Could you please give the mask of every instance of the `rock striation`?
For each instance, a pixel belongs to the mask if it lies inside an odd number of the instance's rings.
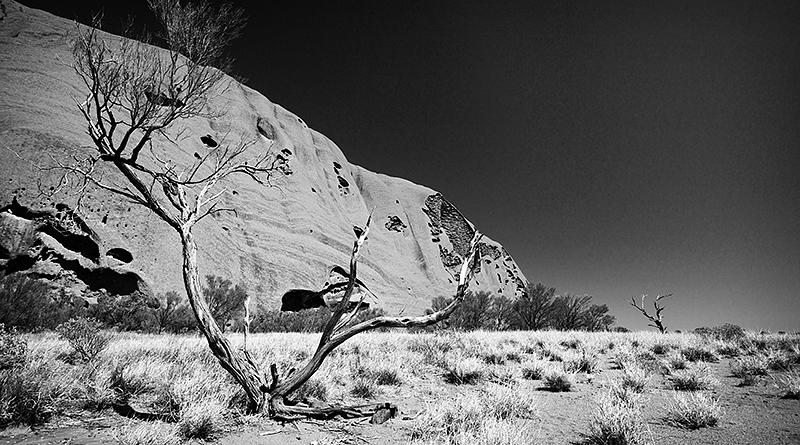
[[[186,122],[184,137],[173,154],[176,159],[190,159],[231,140],[253,141],[255,148],[271,151],[278,173],[269,187],[236,177],[225,184],[224,204],[238,212],[206,219],[197,227],[200,273],[218,275],[247,286],[249,293],[267,307],[279,309],[282,295],[291,289],[321,290],[333,266],[347,266],[353,239],[353,225],[362,225],[373,211],[373,227],[363,253],[359,275],[378,299],[373,304],[392,313],[419,314],[429,307],[432,297],[453,295],[456,274],[475,228],[446,198],[434,190],[349,163],[340,149],[324,135],[308,127],[302,119],[248,87],[232,80],[225,93],[211,99],[210,108],[225,111],[212,118],[199,118]],[[85,126],[73,100],[85,98],[79,78],[69,65],[75,26],[72,22],[9,0],[3,0],[5,15],[0,22],[0,148],[0,268],[7,273],[25,273],[77,291],[103,289],[113,294],[182,291],[180,250],[177,236],[144,208],[90,188],[77,207],[75,189],[57,187],[58,177],[42,177],[42,166],[55,160],[90,154]],[[504,247],[485,236],[480,265],[471,288],[514,297],[526,279]],[[120,37],[104,34],[111,41]]]

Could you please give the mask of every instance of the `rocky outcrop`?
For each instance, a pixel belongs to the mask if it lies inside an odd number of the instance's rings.
[[[24,273],[34,278],[44,279],[56,287],[68,290],[68,294],[79,295],[102,289],[112,295],[152,294],[149,287],[139,275],[122,267],[116,267],[101,259],[96,235],[83,220],[62,203],[52,212],[30,210],[12,198],[12,203],[0,209],[0,268],[5,274]],[[125,249],[116,248],[109,250],[109,257],[128,259],[125,254],[130,255]]]
[[[432,297],[453,295],[456,274],[475,228],[457,209],[438,192],[402,179],[380,174],[349,163],[339,147],[295,115],[250,88],[231,80],[228,89],[208,102],[212,117],[185,120],[180,143],[168,152],[176,163],[190,162],[231,141],[248,141],[254,150],[269,151],[276,173],[266,187],[244,177],[227,180],[222,205],[237,210],[205,219],[196,229],[201,274],[215,274],[246,286],[250,294],[266,307],[280,308],[282,296],[292,289],[322,290],[333,266],[347,266],[353,241],[353,225],[363,225],[371,212],[374,226],[361,257],[359,277],[375,295],[374,305],[392,313],[419,314],[429,307]],[[57,177],[44,175],[37,167],[56,159],[84,158],[91,153],[85,124],[71,99],[86,95],[76,74],[69,66],[73,22],[5,0],[8,13],[0,25],[0,148],[0,206],[3,210],[0,267],[7,271],[23,271],[77,288],[102,288],[112,293],[182,291],[180,248],[176,234],[144,208],[96,189],[88,189],[78,208],[74,189],[60,187]],[[487,236],[481,249],[482,257],[472,288],[513,296],[525,278],[506,250]],[[99,168],[97,173],[113,181],[113,173]],[[66,213],[76,225],[64,231]],[[103,35],[111,41],[120,37]]]

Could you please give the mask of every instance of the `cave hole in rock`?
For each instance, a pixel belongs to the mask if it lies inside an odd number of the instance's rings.
[[[340,186],[343,187],[349,187],[349,184],[347,180],[340,176],[337,176],[338,181]]]
[[[211,148],[214,148],[218,146],[218,144],[211,135],[207,134],[208,135],[202,136],[200,138],[201,142],[202,142],[207,146]]]
[[[342,168],[341,164],[337,163],[339,162],[334,161],[333,164],[334,168],[337,170],[341,169]]]
[[[291,150],[287,149],[288,148],[283,148],[281,151],[281,153],[287,156],[291,156],[292,154]]]
[[[121,248],[112,248],[106,252],[106,255],[113,258],[125,263],[129,263],[133,261],[133,256],[128,250]]]

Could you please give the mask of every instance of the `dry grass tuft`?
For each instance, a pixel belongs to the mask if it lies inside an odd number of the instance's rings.
[[[643,393],[650,379],[650,375],[645,368],[637,364],[631,364],[623,368],[623,374],[620,383],[623,388],[628,388],[637,393]]]
[[[690,391],[707,390],[717,385],[720,382],[713,376],[712,371],[706,364],[698,364],[684,370],[674,371],[671,376],[671,384],[674,389],[684,391]]]
[[[678,393],[673,394],[673,399],[669,404],[667,409],[668,413],[665,420],[669,423],[682,428],[691,429],[697,429],[709,426],[715,426],[718,422],[722,415],[722,410],[717,401],[712,397],[700,392],[680,394]]]
[[[447,360],[444,377],[447,383],[456,384],[476,384],[484,379],[484,365],[480,360],[472,357],[465,358],[461,356],[456,356]]]
[[[524,442],[524,429],[518,420],[534,417],[536,410],[536,404],[533,398],[512,388],[500,385],[492,385],[480,395],[471,395],[461,396],[451,403],[437,405],[429,409],[413,426],[411,437],[413,444],[484,445],[510,445]]]
[[[613,385],[599,397],[589,428],[589,433],[584,435],[584,443],[602,445],[632,445],[648,443],[648,432],[641,414],[640,401],[640,396],[618,385]]]
[[[596,372],[599,365],[599,358],[595,351],[583,349],[577,354],[571,354],[564,360],[564,368],[567,372],[578,373],[592,373]]]
[[[783,387],[784,393],[782,397],[785,399],[800,399],[800,374],[796,370],[795,372],[788,374],[784,376],[780,379],[780,385]]]
[[[550,369],[545,375],[543,381],[545,389],[555,392],[562,392],[571,391],[575,383],[575,379],[574,374],[558,369]]]
[[[157,422],[133,423],[117,429],[112,433],[119,442],[123,445],[176,445],[182,442],[178,435],[177,427],[173,424],[171,424],[155,421]]]
[[[523,379],[532,380],[539,380],[543,378],[550,366],[546,364],[548,362],[536,361],[532,361],[534,362],[529,362],[523,365],[521,369]]]

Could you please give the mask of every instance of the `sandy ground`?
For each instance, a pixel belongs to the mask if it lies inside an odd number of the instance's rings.
[[[710,367],[722,383],[711,393],[719,400],[725,414],[717,426],[691,430],[677,428],[664,421],[664,408],[674,390],[668,388],[666,379],[660,375],[653,377],[645,394],[644,415],[654,444],[800,444],[800,400],[781,399],[781,390],[775,383],[782,373],[773,373],[755,386],[738,387],[738,380],[729,374],[729,359],[723,359]],[[267,445],[290,444],[316,445],[331,444],[404,444],[410,442],[410,432],[416,417],[433,403],[446,403],[459,395],[478,390],[478,386],[444,384],[439,376],[433,375],[419,382],[385,389],[378,399],[394,401],[400,408],[399,416],[382,425],[372,425],[365,419],[279,423],[259,417],[245,417],[215,440],[220,444],[263,444]],[[621,371],[613,369],[608,356],[604,356],[600,371],[593,374],[580,374],[574,391],[555,393],[543,390],[539,381],[522,381],[518,390],[534,392],[539,404],[538,415],[525,423],[526,443],[545,444],[572,444],[581,442],[590,422],[595,398],[602,390],[603,383],[619,376]],[[122,418],[109,411],[61,418],[41,428],[10,428],[0,432],[0,444],[88,444],[119,443],[119,430],[137,425],[136,421]]]

